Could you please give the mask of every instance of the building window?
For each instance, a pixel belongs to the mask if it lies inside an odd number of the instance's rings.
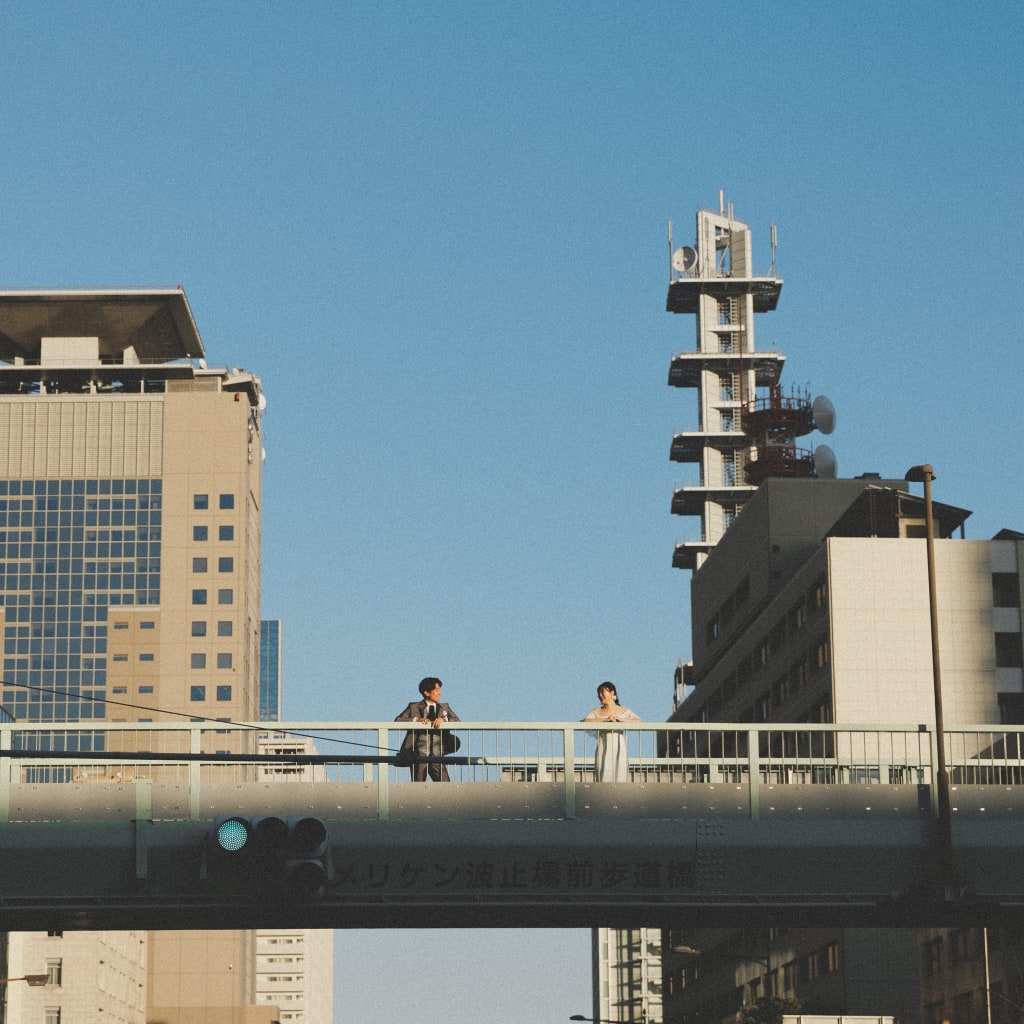
[[[209,508],[209,498],[208,494],[194,494],[193,508],[199,510],[205,510]]]
[[[757,663],[762,667],[768,664],[769,656],[769,645],[767,637],[763,637],[758,644],[756,655]]]
[[[206,687],[202,685],[193,685],[190,689],[190,700],[194,702],[201,702],[206,700]]]
[[[972,1024],[971,1008],[972,1004],[972,993],[970,991],[957,994],[954,998],[953,1024]]]
[[[233,564],[234,559],[231,557],[222,557],[218,559],[218,572],[223,573],[230,573],[234,571]]]
[[[61,1020],[61,1007],[48,1007],[44,1009],[44,1024],[60,1024]]]
[[[229,620],[219,620],[217,624],[217,633],[218,637],[229,637],[233,635],[233,623]]]
[[[229,605],[233,604],[233,589],[228,588],[218,590],[218,604],[223,605]]]
[[[218,539],[221,541],[232,541],[234,538],[234,525],[221,525],[218,529]]]
[[[206,665],[206,657],[205,653],[192,653],[190,656],[190,667],[193,669],[205,669]]]
[[[756,705],[757,716],[757,720],[761,722],[767,722],[770,718],[770,709],[771,705],[769,692],[765,692],[759,698]]]
[[[1020,582],[1017,573],[992,573],[993,606],[1005,608],[1020,608]]]
[[[193,527],[193,541],[200,542],[204,542],[208,540],[209,530],[208,526],[204,525],[198,525]]]
[[[718,311],[718,325],[730,325],[734,323],[735,313],[735,299],[731,298],[720,298],[717,303]]]
[[[1000,717],[1000,724],[1011,725],[1024,725],[1024,694],[1003,692],[997,695]]]
[[[235,508],[234,495],[232,494],[220,494],[219,499],[219,508],[223,510],[231,510]]]
[[[801,599],[790,609],[789,616],[789,625],[791,632],[801,628],[807,623],[807,610],[805,601]]]
[[[112,662],[127,662],[128,658],[127,654],[112,654]]]
[[[828,665],[830,658],[830,646],[828,641],[824,640],[817,645],[816,650],[817,667],[820,669]]]
[[[128,622],[115,622],[112,627],[116,630],[128,630]]]
[[[232,654],[228,652],[229,653],[218,653],[216,656],[216,664],[218,669],[230,669],[232,666]]]
[[[951,943],[951,959],[953,964],[966,962],[970,957],[970,935],[968,929],[960,929],[953,932],[950,937]]]
[[[1024,650],[1020,633],[995,633],[996,666],[1000,668],[1019,668],[1024,667]]]
[[[192,569],[193,573],[206,573],[208,570],[208,560],[204,557],[194,557],[192,560]]]
[[[191,622],[191,635],[194,637],[205,637],[207,634],[207,625],[206,621],[196,620]]]
[[[774,683],[772,689],[772,699],[774,708],[780,708],[785,704],[788,695],[787,690],[787,680],[785,676],[781,676]]]
[[[218,685],[216,688],[216,697],[217,701],[231,701],[232,697],[232,685]]]
[[[732,353],[734,350],[734,341],[732,333],[723,333],[718,335],[717,334],[718,340],[719,352],[726,353]]]
[[[840,951],[838,942],[832,942],[826,948],[827,973],[834,973],[839,970],[839,961]]]
[[[203,605],[207,604],[207,590],[203,589],[194,589],[192,592],[192,605]]]
[[[140,629],[155,629],[155,622],[151,621],[142,621],[138,623]]]
[[[154,691],[154,687],[151,685],[141,685],[138,689],[139,694],[152,694]]]
[[[808,982],[814,981],[818,977],[819,971],[819,966],[818,953],[815,951],[807,955],[804,961],[804,980]]]
[[[942,970],[942,937],[937,937],[925,943],[924,958],[925,973],[929,975],[939,974]]]
[[[706,638],[709,643],[718,638],[720,631],[720,621],[717,615],[708,622],[706,629]]]
[[[151,653],[144,652],[139,654],[139,660],[142,662],[153,662],[155,659],[155,655]]]
[[[62,959],[58,958],[46,960],[47,985],[60,986],[62,983]]]

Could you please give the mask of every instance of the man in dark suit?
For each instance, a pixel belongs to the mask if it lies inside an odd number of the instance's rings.
[[[407,763],[411,760],[410,771],[414,782],[425,782],[428,776],[434,781],[450,781],[445,765],[439,762],[421,762],[413,759],[423,757],[440,757],[443,752],[442,735],[441,731],[447,723],[461,721],[448,704],[441,701],[442,681],[435,677],[426,677],[419,682],[419,689],[422,700],[412,702],[396,717],[394,721],[414,721],[431,727],[430,731],[418,730],[409,732],[404,739],[399,757]]]

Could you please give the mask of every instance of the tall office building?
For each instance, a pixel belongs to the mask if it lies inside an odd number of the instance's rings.
[[[1,703],[19,720],[37,722],[142,721],[174,716],[252,721],[259,715],[259,628],[263,395],[258,377],[237,368],[210,369],[185,294],[180,290],[0,293],[0,621],[4,647]],[[237,1019],[236,1009],[253,1001],[251,934],[226,933],[218,938],[217,955],[200,964],[181,960],[182,934],[154,932],[148,938],[148,961],[161,967],[160,979],[149,978],[148,996],[167,1022],[175,1020],[178,994],[200,999],[193,982],[202,974],[208,1021]],[[75,986],[95,983],[97,968],[79,942],[62,960],[62,983],[43,989],[51,1017],[76,1001]],[[32,974],[38,964],[10,962],[9,971]]]
[[[265,722],[280,721],[282,716],[282,624],[280,620],[260,620],[259,702],[259,720]]]
[[[183,291],[0,293],[0,621],[4,635],[3,703],[19,721],[154,720],[172,714],[254,721],[258,714],[262,396],[259,378],[242,370],[210,369]]]
[[[905,482],[868,476],[853,480],[766,480],[692,580],[693,690],[672,717],[673,721],[880,724],[933,723],[935,718],[924,502]],[[696,961],[690,951],[665,955],[665,1024],[723,1018],[764,995],[798,998],[807,1014],[893,1015],[907,1024],[978,1024],[986,1002],[979,990],[981,932],[815,928],[765,929],[689,929],[682,925],[664,944],[702,952]],[[939,651],[942,670],[945,726],[1024,722],[1024,657],[1021,597],[1024,581],[1024,534],[1004,530],[990,541],[963,538],[968,511],[936,501],[934,508]],[[992,934],[991,984],[1002,987],[1007,1003],[992,1007],[994,1019],[1006,1019],[1007,1004],[1022,992],[1008,947],[1020,953],[1020,939],[997,931]]]
[[[599,1021],[629,1021],[641,1024],[655,1024],[662,1021],[662,932],[657,928],[592,929],[593,991],[594,1018]]]

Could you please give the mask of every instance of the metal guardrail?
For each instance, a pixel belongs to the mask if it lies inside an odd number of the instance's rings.
[[[605,784],[616,788],[624,806],[652,786],[731,786],[743,789],[751,818],[758,818],[765,787],[870,785],[930,788],[934,810],[935,737],[925,726],[873,726],[623,723],[612,727],[590,723],[471,722],[451,726],[462,747],[444,761],[453,782],[557,787],[563,816],[575,817],[580,787],[593,788],[593,762],[600,733],[610,728],[622,733],[627,746],[630,782]],[[202,815],[202,790],[244,783],[298,783],[315,787],[333,783],[356,783],[376,789],[377,812],[386,817],[391,788],[409,780],[408,768],[395,761],[410,726],[393,722],[193,723],[0,724],[0,821],[12,820],[12,797],[24,796],[24,789],[76,783],[102,783],[136,787],[174,786],[188,793],[182,814],[192,820]],[[1011,787],[1024,785],[1024,727],[965,726],[946,730],[946,758],[952,784]],[[74,818],[76,799],[64,799],[69,817]],[[148,798],[139,794],[140,807],[148,806]],[[662,792],[659,807],[670,798]]]

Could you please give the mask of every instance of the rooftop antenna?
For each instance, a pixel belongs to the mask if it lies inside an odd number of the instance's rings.
[[[770,277],[774,278],[776,274],[776,258],[777,236],[777,227],[773,222],[770,226],[771,252],[771,260]]]
[[[719,215],[724,217],[724,190],[720,188],[719,193]]]
[[[670,218],[668,222],[668,245],[670,260],[670,284],[672,281],[672,264],[673,242],[673,235],[672,222]]]

